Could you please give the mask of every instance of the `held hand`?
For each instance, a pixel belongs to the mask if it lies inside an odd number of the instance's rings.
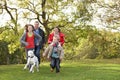
[[[26,46],[30,45],[26,42],[25,45]]]
[[[60,56],[60,61],[62,61],[62,58]]]
[[[45,57],[45,54],[43,52],[43,57]]]
[[[39,43],[35,44],[38,46],[39,46]]]
[[[51,61],[51,58],[49,57],[46,58],[50,61]]]

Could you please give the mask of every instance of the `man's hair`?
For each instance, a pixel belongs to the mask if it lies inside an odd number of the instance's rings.
[[[34,22],[39,24],[39,22],[37,21]]]

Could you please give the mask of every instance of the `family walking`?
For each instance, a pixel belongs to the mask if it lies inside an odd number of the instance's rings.
[[[28,58],[33,58],[29,56],[31,55],[28,55],[29,51],[31,51],[32,50],[34,54],[37,58],[39,65],[40,63],[41,57],[40,50],[44,47],[45,43],[45,34],[43,30],[39,27],[39,22],[37,21],[35,21],[34,26],[30,24],[25,25],[25,30],[20,40],[21,44],[21,46],[24,46],[25,48],[27,63],[28,64],[29,62],[29,66],[28,67],[34,64],[35,63],[37,63],[33,60],[35,59],[31,59],[31,60]],[[49,34],[48,39],[48,46],[45,50],[42,55],[43,57],[47,57],[50,61],[50,69],[52,73],[56,67],[56,73],[59,73],[60,71],[60,63],[63,58],[64,54],[63,47],[62,47],[64,43],[64,35],[60,30],[58,27],[55,27],[52,32],[52,33]]]

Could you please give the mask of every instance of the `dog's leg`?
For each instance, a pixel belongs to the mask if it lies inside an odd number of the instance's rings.
[[[35,63],[31,66],[30,71],[31,72],[32,72],[33,74],[34,70]]]
[[[39,62],[36,62],[36,67],[38,73],[39,71]]]
[[[24,68],[25,70],[27,67],[27,63]]]
[[[27,68],[30,62],[30,59],[28,59],[26,64],[24,68],[25,70]]]

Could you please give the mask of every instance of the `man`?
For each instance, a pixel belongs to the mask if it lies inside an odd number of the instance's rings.
[[[37,37],[36,39],[35,37],[35,54],[38,58],[39,63],[40,65],[40,49],[42,49],[45,43],[45,34],[43,30],[41,28],[40,30],[39,23],[38,21],[35,21],[34,26],[36,34],[37,32],[42,38],[42,39],[39,45],[36,45],[36,44],[38,41]]]

